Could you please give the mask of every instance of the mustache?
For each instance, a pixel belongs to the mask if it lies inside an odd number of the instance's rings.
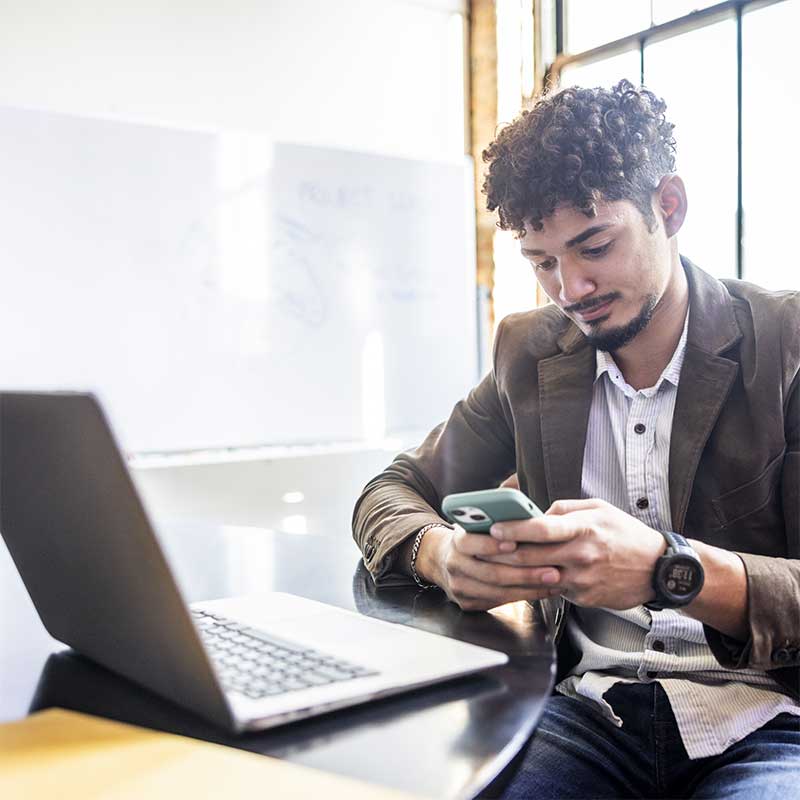
[[[620,297],[619,293],[615,292],[580,303],[574,304],[569,306],[563,307],[563,311],[569,313],[581,313],[593,309]]]

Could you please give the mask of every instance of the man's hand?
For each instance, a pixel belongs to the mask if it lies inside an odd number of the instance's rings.
[[[423,537],[417,558],[416,569],[421,578],[436,584],[443,589],[449,598],[463,609],[473,611],[490,609],[503,604],[520,600],[537,600],[560,593],[560,589],[551,588],[559,582],[559,571],[550,566],[539,564],[532,566],[507,563],[492,563],[486,559],[508,557],[518,548],[514,542],[501,542],[487,534],[469,533],[459,526],[454,530],[443,527],[429,530]]]
[[[491,529],[492,538],[500,544],[514,541],[518,546],[512,553],[488,556],[494,565],[505,565],[531,569],[546,565],[558,566],[561,575],[557,592],[578,605],[619,609],[627,609],[652,600],[655,595],[651,582],[656,561],[667,547],[661,534],[607,502],[596,499],[556,501],[544,516],[529,520],[497,523]]]

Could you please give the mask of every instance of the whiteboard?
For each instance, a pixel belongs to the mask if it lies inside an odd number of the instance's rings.
[[[163,452],[286,444],[358,441],[431,428],[477,380],[472,163],[431,163],[271,141],[253,134],[185,130],[22,109],[0,108],[0,235],[2,287],[0,322],[0,387],[95,390],[108,408],[124,447],[131,452]]]

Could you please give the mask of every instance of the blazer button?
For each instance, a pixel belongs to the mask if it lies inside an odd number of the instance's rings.
[[[772,659],[774,663],[785,665],[792,661],[792,656],[789,649],[785,647],[781,647],[775,649],[772,653]]]

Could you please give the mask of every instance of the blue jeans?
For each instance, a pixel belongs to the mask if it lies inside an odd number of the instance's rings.
[[[666,693],[657,683],[614,685],[605,696],[625,725],[618,729],[592,704],[555,694],[550,700],[516,772],[502,795],[503,800],[584,798],[719,798],[743,800],[785,800],[800,797],[800,717],[782,714],[717,756],[693,760],[688,759]]]

